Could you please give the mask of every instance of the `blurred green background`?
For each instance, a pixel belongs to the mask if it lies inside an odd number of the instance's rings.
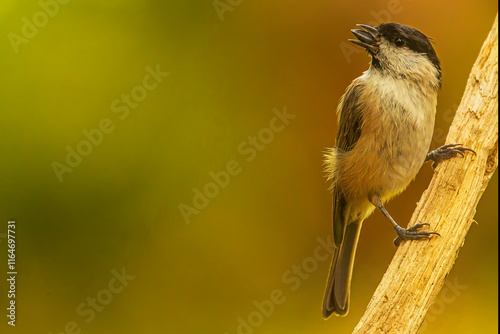
[[[222,20],[212,1],[102,0],[74,1],[46,8],[54,14],[45,21],[38,1],[3,0],[0,5],[1,49],[0,152],[1,218],[17,220],[18,303],[17,333],[72,333],[71,320],[82,333],[238,333],[238,316],[247,319],[257,309],[253,302],[268,299],[274,289],[282,290],[284,301],[265,319],[254,318],[254,333],[349,333],[361,317],[395,250],[392,244],[395,232],[379,212],[365,222],[357,253],[349,317],[322,321],[320,308],[330,260],[320,261],[294,291],[281,276],[315,252],[318,236],[325,240],[331,231],[331,198],[322,168],[322,151],[333,144],[337,126],[335,112],[336,104],[349,83],[367,69],[368,57],[360,49],[346,58],[341,49],[357,23],[401,22],[419,29],[434,39],[443,70],[443,87],[439,100],[433,149],[443,144],[453,113],[461,99],[468,75],[497,12],[497,1],[333,1],[219,1]],[[430,311],[423,333],[497,333],[498,227],[498,178],[496,173],[477,208],[476,219],[449,279],[465,286],[452,301]],[[94,129],[107,117],[115,127],[71,173],[64,173],[60,183],[53,169],[53,162],[65,163],[67,145],[74,149],[86,138],[81,131]],[[193,205],[194,189],[202,190],[212,180],[209,173],[223,171],[230,160],[238,161],[241,171],[202,209],[185,222],[178,205]],[[157,66],[169,75],[122,120],[110,104],[143,83],[148,68]],[[396,220],[405,225],[432,176],[432,168],[426,164],[409,189],[386,206]],[[284,110],[297,116],[248,162],[238,149],[270,123],[274,109]],[[123,269],[135,278],[109,301],[108,283]],[[78,307],[96,296],[107,303],[91,319],[76,312]],[[41,27],[23,32],[34,35],[20,42],[26,20],[33,23],[33,15]],[[2,314],[1,332],[14,332]],[[7,308],[6,283],[2,283],[2,309]],[[6,255],[5,235],[0,235],[0,250]]]

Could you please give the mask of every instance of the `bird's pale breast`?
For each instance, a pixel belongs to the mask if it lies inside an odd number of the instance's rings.
[[[365,86],[365,92],[362,103],[366,107],[363,118],[362,134],[353,149],[342,157],[342,170],[339,176],[339,182],[348,183],[342,185],[342,189],[347,189],[352,200],[362,200],[373,194],[377,194],[385,201],[404,190],[414,178],[423,164],[430,145],[433,133],[437,98],[437,92],[429,87],[429,91],[423,91],[413,86],[411,82],[386,76],[365,75],[361,78]]]

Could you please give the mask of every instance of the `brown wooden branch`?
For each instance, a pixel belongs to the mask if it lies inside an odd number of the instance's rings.
[[[440,233],[442,237],[434,237],[428,241],[406,241],[401,244],[359,323],[352,333],[416,333],[422,324],[429,308],[435,300],[443,285],[458,255],[473,220],[477,204],[498,164],[498,52],[498,15],[471,71],[463,97],[452,124],[447,139],[446,143],[459,143],[476,151],[478,155],[466,154],[464,158],[454,158],[440,163],[437,168],[430,184],[420,200],[409,224],[410,227],[419,222],[429,223],[431,229]]]

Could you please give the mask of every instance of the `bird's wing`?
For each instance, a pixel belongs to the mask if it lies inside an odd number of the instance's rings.
[[[361,134],[361,130],[363,119],[362,106],[360,102],[360,96],[362,88],[362,82],[355,79],[347,89],[345,94],[341,98],[338,109],[338,118],[339,128],[336,140],[337,153],[347,152],[353,149]],[[333,184],[333,233],[336,246],[339,247],[342,241],[347,222],[344,215],[344,210],[347,203],[341,188],[339,184]],[[337,159],[341,157],[337,154]]]
[[[336,140],[336,147],[343,151],[350,151],[354,146],[358,140],[361,134],[361,129],[363,118],[362,107],[360,104],[360,96],[362,88],[362,84],[359,80],[355,80],[347,89],[346,92],[341,99],[338,110],[338,116],[339,128]]]

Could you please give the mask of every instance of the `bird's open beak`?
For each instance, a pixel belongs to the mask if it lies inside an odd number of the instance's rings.
[[[362,28],[365,30],[357,29],[352,29],[351,31],[358,40],[353,39],[349,39],[349,41],[355,44],[363,47],[369,51],[373,53],[377,53],[379,49],[378,43],[379,31],[375,28],[367,25],[361,24],[357,24],[357,26]]]

